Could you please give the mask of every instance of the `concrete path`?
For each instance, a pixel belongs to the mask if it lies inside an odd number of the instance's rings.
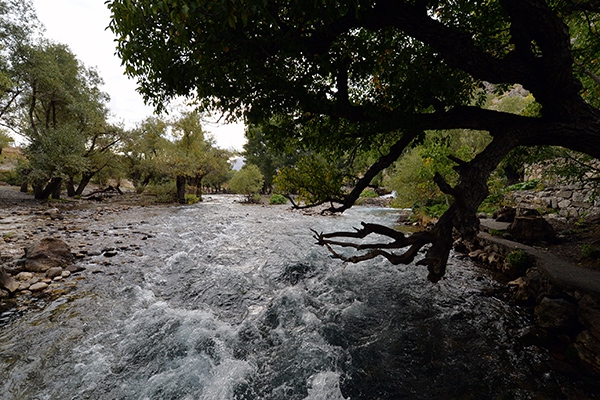
[[[599,295],[600,295],[600,271],[575,266],[565,260],[560,259],[554,255],[544,250],[494,236],[484,231],[492,229],[501,231],[506,229],[507,223],[498,222],[487,219],[481,219],[481,231],[478,236],[485,241],[495,243],[511,251],[521,249],[536,258],[538,266],[542,272],[549,278],[552,283],[561,288],[578,290]]]

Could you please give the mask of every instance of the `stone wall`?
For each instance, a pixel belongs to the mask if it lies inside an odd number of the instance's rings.
[[[562,217],[571,218],[578,218],[590,215],[596,215],[600,214],[600,196],[594,190],[591,185],[585,184],[571,184],[573,185],[555,186],[549,186],[540,191],[532,190],[517,190],[509,192],[507,195],[510,201],[515,203],[515,206],[519,207],[552,210]]]

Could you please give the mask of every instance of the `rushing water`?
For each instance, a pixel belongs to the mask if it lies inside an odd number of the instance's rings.
[[[353,228],[362,220],[393,223],[394,215],[359,207],[337,217],[309,216],[280,207],[245,206],[218,195],[198,205],[151,211],[133,210],[131,219],[144,223],[105,227],[105,235],[144,237],[137,252],[121,252],[108,264],[99,256],[86,259],[86,277],[74,292],[8,323],[0,332],[0,397],[7,399],[299,399],[322,400],[359,399],[489,399],[572,398],[587,392],[584,384],[551,370],[545,352],[517,341],[528,324],[528,316],[487,293],[494,281],[466,259],[452,257],[446,278],[435,285],[427,281],[425,269],[413,265],[394,267],[381,258],[355,265],[331,259],[325,249],[315,246],[310,229],[329,231]]]

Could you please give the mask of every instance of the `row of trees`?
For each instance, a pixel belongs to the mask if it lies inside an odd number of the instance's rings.
[[[94,178],[104,182],[108,178],[131,180],[140,192],[149,184],[174,180],[177,184],[174,193],[178,201],[184,202],[187,184],[193,185],[199,198],[203,185],[218,187],[229,178],[229,159],[232,153],[217,148],[212,139],[206,136],[202,128],[200,113],[188,112],[168,121],[153,117],[141,122],[136,128],[128,130],[110,121],[109,96],[101,90],[103,82],[97,70],[85,67],[65,45],[45,40],[30,1],[2,0],[0,4],[0,127],[5,131],[0,133],[0,144],[6,145],[11,142],[7,130],[24,137],[26,161],[20,165],[23,187],[32,186],[36,198],[60,197],[61,188],[66,187],[68,196],[79,196]]]

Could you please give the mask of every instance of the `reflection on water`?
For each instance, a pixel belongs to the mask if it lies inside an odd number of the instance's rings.
[[[10,323],[0,333],[0,381],[4,398],[27,399],[438,399],[442,398],[485,399],[573,398],[592,391],[583,383],[549,369],[548,356],[536,348],[523,346],[518,339],[529,324],[529,317],[499,299],[483,294],[496,284],[467,260],[452,257],[446,279],[434,284],[427,282],[425,269],[413,266],[392,266],[378,259],[356,265],[331,259],[326,250],[315,245],[310,228],[326,231],[351,229],[362,221],[394,223],[396,217],[390,211],[357,208],[337,217],[308,216],[280,207],[247,206],[233,202],[231,197],[208,197],[204,203],[180,208],[129,211],[128,218],[145,218],[144,229],[153,230],[143,247],[143,256],[121,252],[110,265],[101,265],[105,274],[91,274],[73,293]],[[98,227],[93,229],[113,229],[115,233],[140,230],[140,226]],[[90,272],[101,261],[93,257],[84,261]]]

